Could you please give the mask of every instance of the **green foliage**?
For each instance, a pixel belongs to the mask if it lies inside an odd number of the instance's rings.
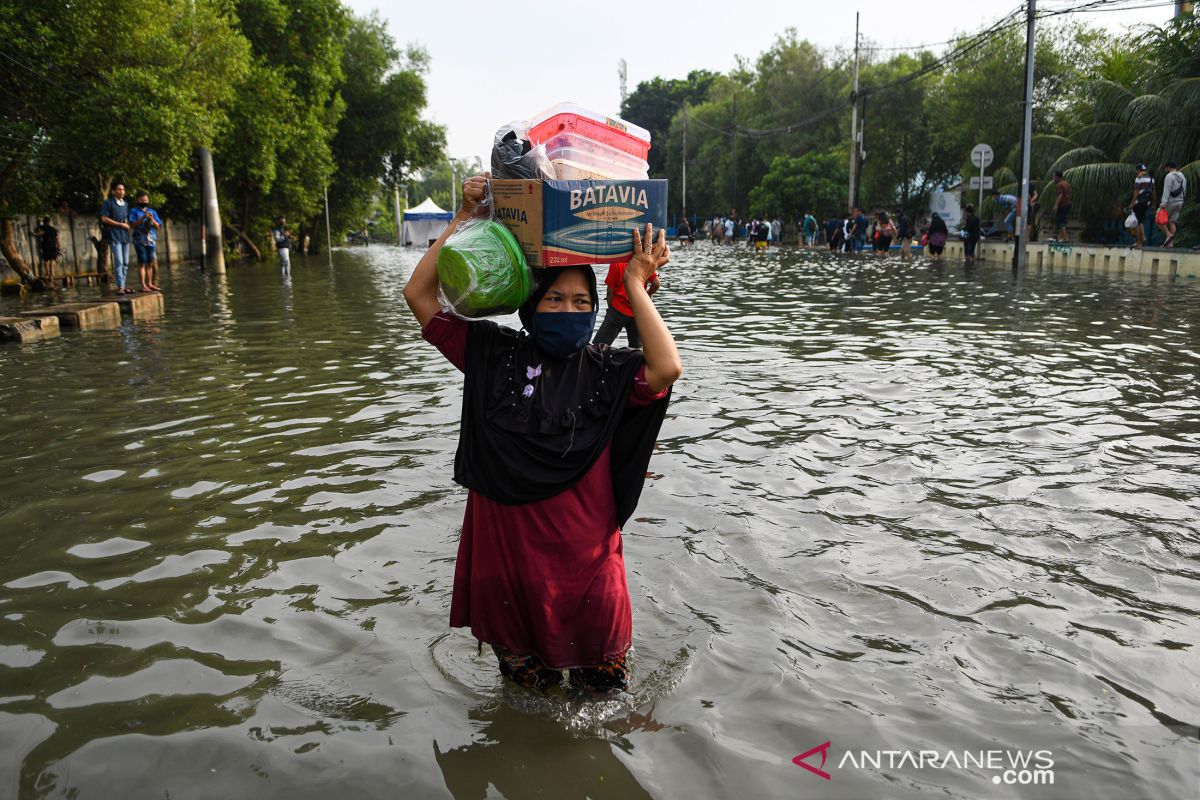
[[[665,150],[658,144],[665,139],[673,118],[685,103],[692,104],[703,101],[716,75],[706,70],[692,70],[685,79],[665,79],[657,77],[641,83],[626,99],[621,108],[621,117],[646,129],[651,133],[652,146],[648,158],[651,177],[665,177]]]
[[[99,0],[79,0],[68,4],[0,3],[0,34],[6,46],[0,57],[7,76],[0,88],[0,209],[43,210],[57,196],[69,197],[78,210],[95,208],[114,180],[153,191],[155,204],[172,213],[198,213],[195,149],[204,145],[213,149],[223,216],[264,241],[271,219],[282,213],[322,234],[323,191],[328,184],[334,224],[341,229],[361,221],[374,197],[440,157],[445,132],[419,117],[426,103],[424,77],[429,59],[421,50],[400,51],[377,16],[356,20],[341,0],[142,0],[119,8]]]
[[[1070,138],[1077,146],[1064,152],[1046,172],[1061,169],[1072,186],[1075,208],[1090,224],[1124,214],[1129,203],[1136,162],[1145,161],[1161,186],[1164,161],[1177,160],[1189,180],[1189,192],[1194,198],[1196,189],[1190,178],[1200,170],[1200,53],[1200,26],[1193,17],[1181,18],[1113,45],[1116,54],[1100,60],[1107,65],[1133,54],[1137,57],[1136,76],[1128,83],[1117,81],[1109,74],[1088,84],[1081,123]],[[1179,243],[1185,245],[1196,240],[1200,218],[1196,202],[1186,204]]]
[[[6,74],[20,75],[16,80],[5,79],[0,99],[0,133],[4,157],[17,164],[11,181],[0,181],[0,203],[12,210],[36,202],[28,187],[37,186],[41,204],[70,185],[87,187],[86,205],[96,205],[115,178],[133,187],[178,184],[189,169],[196,147],[209,145],[227,125],[237,83],[249,66],[249,49],[218,0],[177,3],[170,0],[143,0],[115,12],[111,4],[88,0],[66,4],[6,3],[0,10],[0,37],[5,43]]]
[[[420,49],[411,49],[401,56],[382,21],[374,16],[351,21],[342,60],[345,79],[340,92],[347,106],[332,143],[337,170],[330,187],[330,199],[335,225],[339,230],[364,216],[374,194],[382,189],[390,197],[392,189],[407,180],[413,170],[429,165],[440,159],[445,139],[443,129],[419,118],[425,104],[424,74],[428,63],[428,56]]]
[[[484,167],[479,157],[469,159],[440,159],[431,166],[418,173],[408,184],[407,192],[410,203],[415,206],[423,202],[426,197],[432,198],[439,207],[449,211],[458,210],[452,203],[452,173],[451,164],[453,163],[454,200],[461,202],[461,187],[465,178],[482,172]]]
[[[877,94],[872,94],[872,87],[888,85],[916,72],[935,60],[933,54],[926,52],[914,56],[900,55],[884,63],[868,65],[862,72],[861,85],[865,95],[863,145],[867,155],[862,165],[860,201],[866,208],[881,207],[890,210],[900,205],[912,215],[927,207],[929,194],[936,187],[952,180],[962,159],[961,153],[944,147],[938,133],[944,121],[927,100],[933,82],[924,78],[901,84]],[[830,210],[847,205],[845,199],[837,206],[829,206]]]
[[[439,159],[444,145],[444,130],[420,118],[426,102],[424,77],[429,57],[418,48],[401,52],[378,16],[353,18],[339,0],[239,0],[235,5],[240,27],[253,48],[254,66],[240,86],[233,113],[235,123],[218,142],[215,153],[225,216],[239,221],[251,235],[265,240],[272,220],[281,213],[306,226],[323,239],[324,192],[328,189],[331,221],[336,241],[345,230],[361,228],[377,195],[388,195],[414,171]]]
[[[848,182],[849,154],[845,149],[836,148],[820,153],[814,153],[799,157],[777,156],[773,161],[770,169],[749,195],[749,211],[752,216],[781,217],[793,222],[810,210],[817,217],[844,207]]]

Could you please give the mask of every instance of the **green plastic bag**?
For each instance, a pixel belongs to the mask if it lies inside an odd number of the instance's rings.
[[[467,220],[448,238],[438,255],[437,268],[439,283],[439,300],[454,314],[466,320],[514,313],[532,292],[532,275],[517,240],[503,224],[489,218]]]

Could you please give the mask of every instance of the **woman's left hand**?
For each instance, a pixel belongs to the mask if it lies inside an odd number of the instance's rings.
[[[658,269],[667,264],[670,258],[670,250],[666,240],[665,230],[660,229],[655,237],[652,223],[646,223],[644,239],[638,228],[633,229],[633,252],[625,273],[625,279],[636,281],[644,287]]]

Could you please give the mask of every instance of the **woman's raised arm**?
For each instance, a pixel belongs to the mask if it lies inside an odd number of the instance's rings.
[[[646,363],[645,379],[654,392],[660,392],[673,384],[682,374],[683,368],[674,339],[655,307],[645,286],[657,269],[668,263],[670,254],[664,231],[660,230],[655,240],[652,224],[647,223],[644,239],[636,227],[633,232],[633,254],[623,277],[625,288],[632,308]]]
[[[455,217],[432,246],[423,255],[405,287],[404,292],[405,301],[423,329],[430,319],[442,310],[437,295],[438,283],[436,267],[438,255],[445,242],[461,223],[471,217],[476,208],[485,197],[490,173],[486,172],[467,179],[462,185],[462,203]]]

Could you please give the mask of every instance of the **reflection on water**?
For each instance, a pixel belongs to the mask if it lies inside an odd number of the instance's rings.
[[[628,696],[600,703],[561,693],[546,699],[506,687],[466,633],[445,628],[464,493],[450,480],[462,379],[422,341],[401,294],[417,254],[383,248],[337,253],[335,266],[297,258],[289,275],[266,263],[208,277],[185,265],[167,269],[165,317],[0,351],[0,538],[0,797],[441,796],[673,797],[677,796],[952,797],[1026,796],[992,783],[989,770],[837,769],[828,784],[790,761],[827,740],[834,760],[850,749],[1050,749],[1056,781],[1040,797],[1184,797],[1197,787],[1197,591],[1200,520],[1200,287],[1033,274],[1015,283],[1004,268],[830,259],[826,254],[750,254],[701,246],[675,255],[658,298],[686,362],[625,552],[634,605],[636,689]]]

